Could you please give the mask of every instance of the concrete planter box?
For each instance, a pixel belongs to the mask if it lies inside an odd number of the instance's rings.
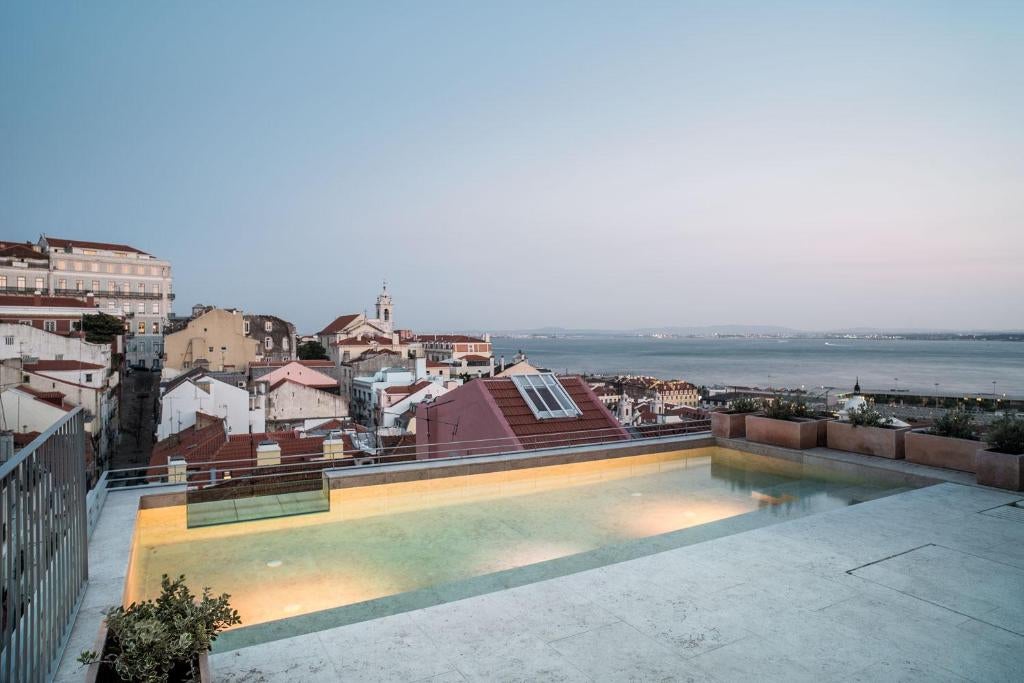
[[[975,461],[977,452],[985,447],[985,443],[975,440],[947,437],[912,430],[905,435],[905,460],[919,464],[975,473]]]
[[[904,438],[910,427],[896,428],[855,426],[848,423],[830,420],[827,424],[827,444],[829,448],[833,449],[894,459],[904,459]]]
[[[748,441],[773,445],[800,450],[813,448],[819,445],[819,435],[822,427],[828,420],[808,418],[792,420],[783,420],[754,415],[747,415],[746,420],[746,437]]]
[[[976,479],[978,484],[1015,491],[1024,491],[1024,454],[1009,454],[983,449],[979,449],[976,454]]]
[[[743,438],[746,433],[745,429],[746,419],[750,413],[711,412],[711,427],[713,436],[725,438]]]
[[[89,665],[86,671],[85,678],[86,683],[93,683],[120,682],[120,678],[111,668],[104,667],[99,661]],[[213,679],[210,668],[208,653],[203,652],[197,658],[197,666],[200,677],[200,683],[212,683]],[[104,655],[106,650],[108,635],[107,623],[103,619],[93,651]]]

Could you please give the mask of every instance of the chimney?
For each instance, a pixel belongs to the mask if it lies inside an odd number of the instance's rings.
[[[256,463],[257,467],[281,465],[281,448],[275,441],[269,440],[259,442],[256,451]]]
[[[41,294],[40,290],[35,290],[33,293],[33,306],[39,307],[42,304],[41,299]]]
[[[86,303],[89,308],[96,307],[96,305],[94,298],[94,292],[90,291],[86,293]]]
[[[500,371],[504,371],[505,369],[505,357],[502,355],[500,358]]]
[[[168,483],[177,484],[183,484],[187,483],[187,463],[184,457],[179,455],[173,455],[168,457],[168,463],[167,467],[168,475]]]
[[[333,461],[335,459],[344,457],[345,448],[343,434],[341,431],[331,431],[323,442],[323,455],[324,459]]]

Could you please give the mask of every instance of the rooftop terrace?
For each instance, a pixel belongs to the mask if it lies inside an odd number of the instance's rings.
[[[1014,506],[1024,495],[974,486],[972,475],[820,448],[799,452],[701,435],[675,437],[661,448],[724,446],[846,472],[880,473],[917,489],[753,528],[744,515],[685,530],[688,535],[669,544],[654,535],[640,551],[549,578],[540,573],[526,583],[507,581],[430,601],[391,605],[385,616],[334,612],[303,619],[287,619],[228,632],[218,641],[212,661],[216,681],[613,680],[1017,680],[1024,665],[1024,508]],[[142,491],[112,489],[89,545],[89,584],[56,680],[81,680],[82,671],[74,661],[77,652],[93,644],[102,609],[119,601],[124,593],[133,532]],[[467,464],[416,461],[341,473],[352,484],[421,479],[441,474],[467,474]],[[525,458],[549,465],[560,453],[576,460],[603,447],[585,446],[538,453],[475,457],[473,468],[517,468]]]

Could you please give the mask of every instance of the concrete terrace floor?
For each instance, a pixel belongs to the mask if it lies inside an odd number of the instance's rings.
[[[576,574],[419,610],[213,655],[212,661],[216,681],[415,681],[821,680],[1020,681],[1024,670],[1024,509],[1008,506],[1024,495],[945,483]]]

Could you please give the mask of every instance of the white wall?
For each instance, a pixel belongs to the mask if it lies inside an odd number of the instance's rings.
[[[157,430],[157,439],[161,440],[195,424],[197,411],[225,418],[230,434],[248,434],[251,426],[253,432],[265,432],[265,424],[262,411],[250,411],[250,399],[248,391],[206,376],[184,382],[162,396],[160,420]],[[208,392],[199,387],[199,382],[208,387]]]
[[[343,397],[292,382],[286,382],[267,394],[267,410],[266,419],[271,422],[289,421],[316,418],[344,417],[348,415],[348,401]]]
[[[65,337],[25,325],[10,323],[0,323],[0,360],[31,356],[44,360],[79,360],[83,362],[101,365],[105,368],[109,368],[111,364],[111,351],[108,345],[88,343],[78,338]]]
[[[11,388],[0,393],[0,403],[2,407],[0,414],[0,428],[21,433],[35,431],[44,431],[65,415],[66,411],[54,406],[38,400],[29,394],[20,391],[16,388]]]

